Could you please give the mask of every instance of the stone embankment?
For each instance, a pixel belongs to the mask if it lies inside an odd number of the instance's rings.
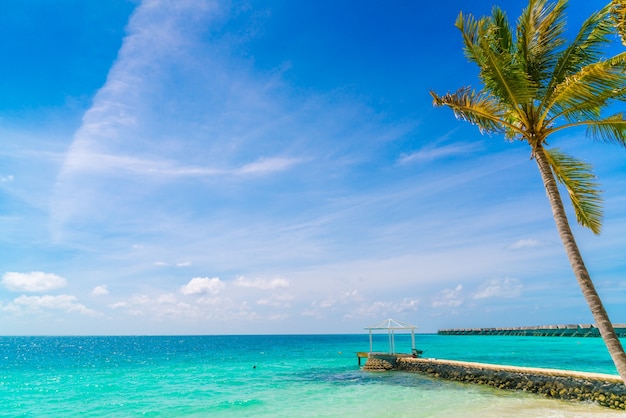
[[[412,356],[408,354],[399,354],[377,353],[369,353],[365,364],[362,370],[373,371],[386,371],[396,369],[397,363],[400,358],[406,358]]]
[[[395,364],[396,370],[424,373],[435,377],[463,382],[489,385],[501,389],[517,390],[535,393],[554,398],[587,402],[594,402],[608,408],[626,410],[626,387],[619,376],[558,370],[496,365],[456,361],[404,357],[398,358]]]
[[[373,371],[385,371],[392,370],[396,367],[389,361],[381,358],[370,357],[367,360],[362,370]]]

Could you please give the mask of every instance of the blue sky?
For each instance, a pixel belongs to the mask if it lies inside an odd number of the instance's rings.
[[[0,269],[0,335],[298,333],[353,333],[389,317],[416,324],[423,333],[451,327],[511,326],[593,322],[564,254],[535,164],[526,146],[479,134],[475,128],[456,120],[447,109],[433,109],[429,89],[442,93],[476,83],[476,68],[464,58],[455,19],[460,10],[478,15],[488,14],[493,2],[337,1],[131,1],[30,0],[0,5],[0,49],[6,61],[0,68]],[[613,322],[626,322],[626,227],[624,181],[626,149],[585,140],[583,131],[570,131],[553,140],[554,145],[593,164],[605,193],[605,221],[602,236],[574,227],[583,255]],[[572,2],[569,13],[572,29],[604,1]],[[506,1],[510,19],[517,19],[525,1]]]

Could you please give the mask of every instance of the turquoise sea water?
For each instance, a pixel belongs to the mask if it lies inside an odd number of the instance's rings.
[[[557,401],[530,394],[497,390],[487,387],[442,381],[417,374],[398,372],[374,373],[362,371],[357,364],[356,351],[369,351],[369,337],[364,335],[295,335],[291,336],[188,336],[146,337],[0,337],[0,416],[5,417],[223,417],[527,417],[614,416],[614,412],[594,405]],[[617,374],[600,339],[531,337],[456,336],[416,335],[416,345],[425,351],[424,357],[588,371]],[[410,336],[396,335],[396,352],[410,352]],[[375,335],[374,351],[388,351],[387,335]]]

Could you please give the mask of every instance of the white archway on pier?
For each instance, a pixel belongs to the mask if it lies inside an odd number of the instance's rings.
[[[389,344],[390,349],[389,354],[395,354],[395,331],[411,331],[412,351],[415,351],[415,331],[418,327],[407,323],[391,319],[388,319],[381,322],[365,328],[365,329],[369,330],[370,344],[370,353],[373,352],[373,342],[372,335],[373,331],[378,331],[385,330],[388,332]]]

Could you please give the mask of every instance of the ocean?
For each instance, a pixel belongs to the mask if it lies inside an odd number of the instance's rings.
[[[260,336],[143,336],[97,337],[0,337],[0,417],[345,417],[597,417],[626,415],[599,406],[549,399],[537,395],[440,380],[414,373],[396,372],[375,373],[361,370],[357,363],[356,351],[369,351],[369,335],[266,335]],[[424,351],[424,357],[618,374],[600,338],[578,338],[416,335],[416,346]],[[398,334],[396,340],[396,352],[410,352],[410,335]],[[374,336],[374,351],[388,351],[387,334]]]

